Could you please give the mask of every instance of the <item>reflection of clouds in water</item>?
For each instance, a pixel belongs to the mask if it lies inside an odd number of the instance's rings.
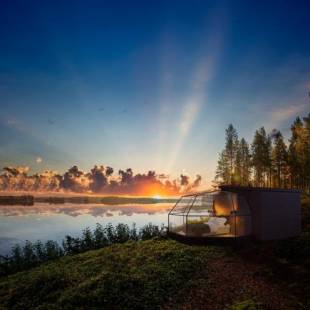
[[[84,213],[78,212],[80,211],[75,209],[69,208],[60,208],[58,211],[60,212],[56,212],[54,213],[61,214],[65,214],[69,215],[73,217],[76,217],[83,214]]]
[[[95,217],[111,217],[115,215],[121,215],[131,216],[135,214],[145,214],[152,215],[158,213],[167,213],[171,208],[173,204],[162,203],[154,204],[121,205],[100,205],[100,206],[92,204],[68,204],[58,205],[46,204],[40,203],[42,204],[36,204],[32,206],[0,206],[0,216],[24,216],[32,214],[43,214],[48,215],[61,214],[65,214],[70,216],[75,217],[82,215],[91,215]]]
[[[101,207],[96,207],[91,210],[91,215],[95,217],[100,216],[101,216],[103,215],[103,211]]]
[[[110,208],[108,207],[93,207],[95,208],[91,208],[87,214],[90,214],[95,217],[100,216],[100,217],[107,216],[105,217],[110,217],[114,215],[113,212],[110,212]]]

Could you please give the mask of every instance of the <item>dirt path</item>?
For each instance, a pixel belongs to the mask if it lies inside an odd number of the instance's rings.
[[[236,255],[232,257],[223,257],[210,261],[207,267],[194,279],[193,284],[187,291],[182,292],[183,296],[186,301],[175,306],[173,300],[164,308],[171,309],[210,309],[215,310],[220,309],[224,309],[230,305],[245,301],[252,301],[253,304],[257,303],[257,309],[270,309],[281,310],[296,309],[296,305],[294,306],[292,300],[287,295],[284,290],[267,278],[266,274],[267,270],[262,267],[262,265],[246,262]],[[255,308],[238,308],[241,309],[256,309]]]

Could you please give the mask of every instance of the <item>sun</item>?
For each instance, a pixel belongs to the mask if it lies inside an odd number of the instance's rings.
[[[161,199],[162,198],[161,195],[157,194],[156,194],[151,197],[154,199]]]

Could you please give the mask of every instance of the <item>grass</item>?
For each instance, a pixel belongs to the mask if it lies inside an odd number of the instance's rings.
[[[0,282],[0,298],[2,307],[8,309],[100,309],[104,308],[111,309],[155,309],[166,302],[177,293],[180,288],[184,288],[196,272],[208,264],[208,259],[220,254],[219,250],[213,247],[204,248],[187,246],[170,240],[135,241],[130,241],[121,245],[113,245],[109,247],[69,257],[65,257],[58,260],[33,269],[27,272],[22,272],[3,278]]]

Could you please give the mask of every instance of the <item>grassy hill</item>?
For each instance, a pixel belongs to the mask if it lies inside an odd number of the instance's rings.
[[[126,309],[155,308],[170,300],[179,289],[187,286],[195,273],[208,264],[208,258],[220,255],[220,251],[212,247],[205,249],[198,247],[190,247],[169,240],[156,241],[129,242],[121,245],[114,245],[100,250],[90,251],[86,253],[60,259],[33,269],[27,272],[21,272],[0,280],[0,298],[2,307],[18,309],[44,309],[49,308],[54,309],[99,308],[106,307],[107,309],[116,308]]]
[[[147,241],[131,241],[124,244],[113,245],[103,249],[91,251],[77,255],[65,257],[30,270],[5,277],[0,280],[0,309],[157,309],[161,308],[168,309],[242,309],[296,309],[297,305],[302,309],[302,304],[306,305],[307,301],[293,294],[287,287],[287,281],[277,279],[275,271],[279,267],[266,264],[249,258],[245,259],[240,252],[233,251],[229,248],[209,246],[189,246],[170,240],[151,240]],[[290,280],[291,285],[297,282]]]

